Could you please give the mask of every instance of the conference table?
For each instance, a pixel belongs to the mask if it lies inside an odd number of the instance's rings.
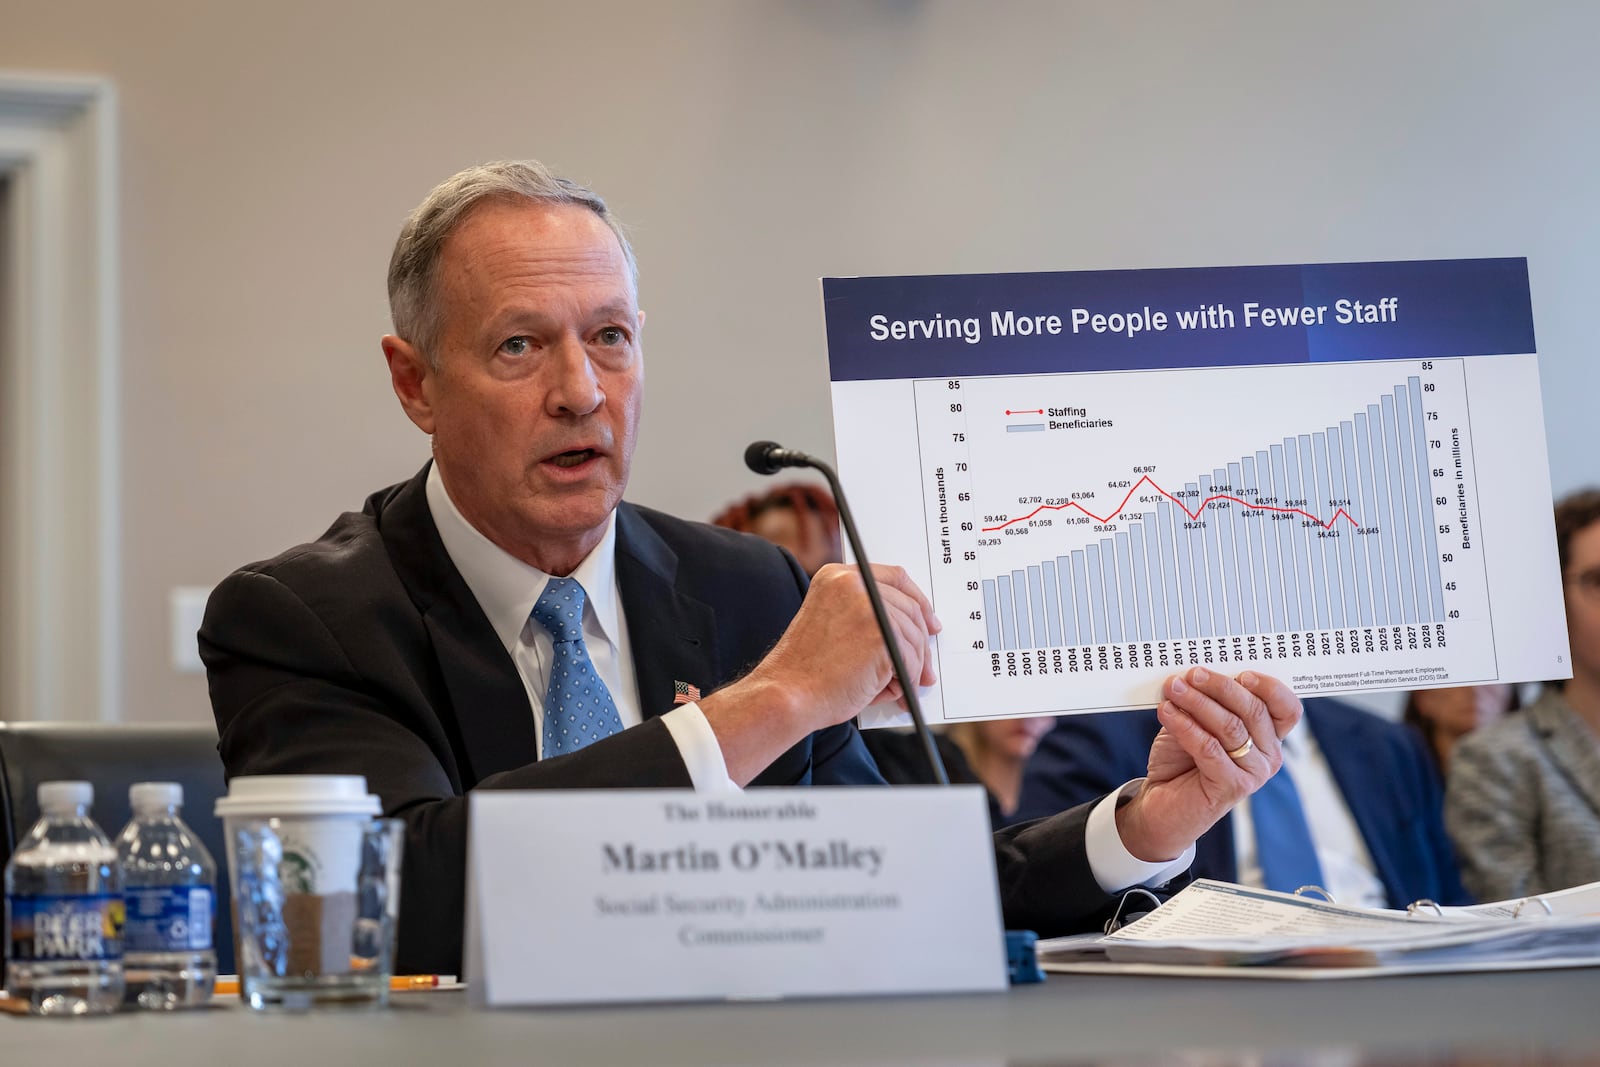
[[[232,998],[206,1009],[170,1015],[135,1013],[75,1020],[0,1017],[0,1064],[93,1064],[237,1067],[332,1064],[450,1067],[488,1063],[611,1065],[906,1065],[1233,1064],[1303,1066],[1600,1063],[1600,968],[1300,982],[1241,979],[1063,975],[998,994],[729,1003],[474,1010],[461,990],[397,993],[388,1010],[287,1015],[254,1014]]]

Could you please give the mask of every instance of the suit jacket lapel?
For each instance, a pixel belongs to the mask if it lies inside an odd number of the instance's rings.
[[[1600,812],[1600,745],[1582,720],[1566,706],[1564,699],[1542,699],[1521,713],[1529,716],[1529,725],[1543,741],[1547,750],[1574,788],[1596,812]]]
[[[714,613],[709,606],[676,590],[677,556],[633,506],[623,503],[618,508],[616,564],[620,594],[628,629],[642,715],[648,720],[673,708],[674,682],[682,681],[707,692],[722,682],[716,646]]]
[[[396,569],[423,617],[449,697],[449,714],[441,714],[460,758],[464,755],[463,776],[468,787],[490,774],[531,763],[538,757],[534,722],[526,690],[515,667],[477,601],[446,553],[427,505],[425,487],[428,468],[399,489],[381,511],[379,526]]]

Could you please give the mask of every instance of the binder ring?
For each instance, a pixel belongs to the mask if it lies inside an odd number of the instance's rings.
[[[1437,916],[1443,916],[1442,907],[1434,900],[1427,898],[1423,898],[1409,904],[1406,909],[1408,917],[1427,911]]]
[[[1131,916],[1127,921],[1123,919],[1124,910],[1130,901],[1136,894],[1147,900],[1155,907],[1161,907],[1162,901],[1155,894],[1141,887],[1135,887],[1126,891],[1120,899],[1113,915],[1104,925],[1103,932],[1107,935],[1114,933],[1129,922],[1133,921]]]
[[[1546,900],[1541,897],[1536,896],[1534,897],[1529,897],[1519,901],[1512,913],[1513,918],[1520,918],[1523,909],[1531,902],[1536,902],[1542,907],[1547,916],[1554,916],[1554,910]]]
[[[1329,903],[1337,903],[1332,894],[1320,885],[1310,884],[1298,887],[1294,892],[1294,896],[1309,896],[1314,895],[1319,896]]]

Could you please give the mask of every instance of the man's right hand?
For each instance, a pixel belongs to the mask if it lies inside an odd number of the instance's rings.
[[[777,756],[810,733],[850,719],[872,704],[891,699],[904,706],[904,699],[879,633],[859,568],[834,564],[817,571],[801,608],[771,652],[744,678],[704,698],[699,705],[717,736],[732,780],[745,785]],[[942,628],[927,598],[900,567],[877,565],[872,569],[907,673],[922,687],[935,682],[928,639]]]
[[[831,564],[817,571],[801,609],[776,646],[755,671],[781,680],[805,695],[817,718],[813,729],[835,724],[884,699],[905,703],[874,619],[859,567]],[[922,687],[936,681],[929,655],[929,637],[942,629],[927,598],[901,567],[874,565],[872,569],[907,672]]]

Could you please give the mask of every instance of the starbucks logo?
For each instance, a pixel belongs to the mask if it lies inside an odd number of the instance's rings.
[[[317,874],[317,865],[313,856],[304,853],[286,850],[278,866],[280,882],[285,893],[312,893],[316,892]]]

